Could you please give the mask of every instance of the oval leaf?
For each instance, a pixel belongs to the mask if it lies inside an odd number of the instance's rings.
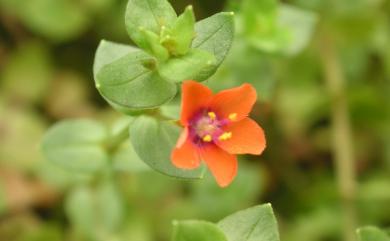
[[[113,232],[117,232],[123,221],[123,207],[120,194],[112,182],[105,180],[96,187],[92,188],[87,186],[79,186],[72,190],[66,199],[65,208],[66,213],[74,228],[85,236],[90,237],[94,240],[102,240],[102,237]],[[95,231],[99,229],[99,233]]]
[[[96,53],[94,68],[94,73],[96,85],[103,97],[115,108],[122,112],[126,113],[133,110],[151,108],[159,106],[173,98],[176,93],[176,86],[163,80],[158,74],[144,67],[147,61],[154,61],[151,57],[141,50],[128,46],[102,41]]]
[[[67,169],[85,171],[96,171],[106,166],[109,158],[103,147],[104,142],[107,136],[107,132],[105,128],[96,122],[88,120],[69,120],[54,125],[46,134],[43,139],[42,148],[44,154],[48,160],[60,165]]]
[[[176,13],[168,1],[164,0],[129,0],[127,7],[126,13],[125,20],[127,31],[131,38],[137,45],[141,46],[145,45],[143,44],[144,39],[140,33],[140,27],[153,32],[159,35],[161,27],[165,25],[168,26],[172,25],[176,21],[177,17]]]
[[[172,123],[166,121],[162,121],[146,116],[139,116],[130,126],[130,139],[137,154],[142,160],[152,168],[166,175],[182,178],[194,179],[203,177],[202,168],[192,171],[181,170],[175,167],[171,164],[170,156],[173,149],[179,136],[180,128]]]
[[[192,49],[189,53],[183,56],[171,59],[167,62],[160,66],[158,70],[160,74],[163,78],[172,82],[180,82],[186,80],[191,80],[202,81],[210,77],[210,71],[214,71],[215,67],[215,57],[208,52],[197,49]]]
[[[222,62],[226,56],[232,44],[234,36],[234,24],[233,13],[223,12],[225,13],[219,13],[200,21],[195,24],[195,30],[196,36],[191,47],[207,51],[215,56],[216,60],[216,66],[208,71],[207,75],[210,76],[215,73],[218,67]]]
[[[241,211],[240,211],[225,218],[218,223],[218,226],[223,230],[229,241],[280,241],[277,225],[276,219],[273,213],[272,207],[269,203],[264,205],[257,206]]]
[[[201,241],[199,240],[206,241],[227,241],[227,240],[224,234],[218,227],[218,226],[212,223],[204,221],[192,220],[186,221],[173,221],[173,236],[172,241]]]
[[[357,230],[357,234],[359,239],[359,241],[390,241],[390,236],[389,236],[383,231],[376,227],[368,226],[366,227],[360,228]]]

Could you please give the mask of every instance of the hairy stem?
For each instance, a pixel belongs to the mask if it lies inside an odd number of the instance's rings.
[[[353,149],[351,125],[348,113],[348,107],[345,89],[345,81],[342,69],[332,40],[325,36],[321,42],[320,50],[327,88],[331,99],[332,140],[335,165],[338,184],[344,215],[344,241],[355,241],[355,230],[357,226],[357,217],[355,205],[356,182],[355,181],[356,176]]]

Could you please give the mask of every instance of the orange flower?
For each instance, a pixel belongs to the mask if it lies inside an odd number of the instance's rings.
[[[242,86],[222,91],[214,95],[210,89],[203,85],[194,81],[185,81],[182,86],[182,105],[180,121],[184,128],[174,149],[171,154],[172,163],[177,167],[183,169],[193,169],[198,168],[202,159],[205,162],[218,183],[221,187],[225,187],[229,185],[237,174],[237,163],[236,154],[253,154],[260,155],[265,148],[266,144],[265,136],[261,127],[254,121],[247,117],[257,99],[257,95],[255,90],[250,84],[243,84]]]

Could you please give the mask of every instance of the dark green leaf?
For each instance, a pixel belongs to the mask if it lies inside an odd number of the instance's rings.
[[[224,234],[218,227],[218,226],[213,223],[208,222],[204,221],[192,220],[186,221],[174,221],[173,224],[173,229],[174,227],[172,241],[227,241],[227,240]]]
[[[164,174],[175,177],[195,179],[203,177],[202,168],[192,171],[182,170],[173,166],[170,159],[171,153],[176,143],[179,136],[180,128],[173,123],[166,121],[161,121],[151,117],[145,116],[139,116],[130,126],[130,139],[133,145],[135,151],[142,160],[152,168]]]
[[[107,137],[107,132],[105,128],[98,123],[90,120],[67,120],[59,123],[55,125],[48,131],[44,137],[42,145],[42,149],[47,159],[64,167],[72,170],[87,171],[96,171],[106,166],[109,157],[103,147],[103,145]]]
[[[270,204],[266,204],[264,205],[257,206],[241,211],[240,211],[225,218],[218,223],[218,225],[224,232],[227,237],[228,241],[280,241],[277,224],[272,208]]]

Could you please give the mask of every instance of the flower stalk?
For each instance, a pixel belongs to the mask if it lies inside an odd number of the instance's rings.
[[[355,230],[357,227],[357,217],[355,204],[356,188],[356,173],[354,159],[351,124],[348,113],[348,106],[345,88],[345,80],[341,66],[338,59],[334,43],[328,36],[324,36],[320,44],[320,51],[327,89],[329,93],[331,101],[331,115],[332,127],[331,131],[333,147],[334,159],[339,190],[342,203],[342,207],[344,212],[344,241],[356,241]]]

